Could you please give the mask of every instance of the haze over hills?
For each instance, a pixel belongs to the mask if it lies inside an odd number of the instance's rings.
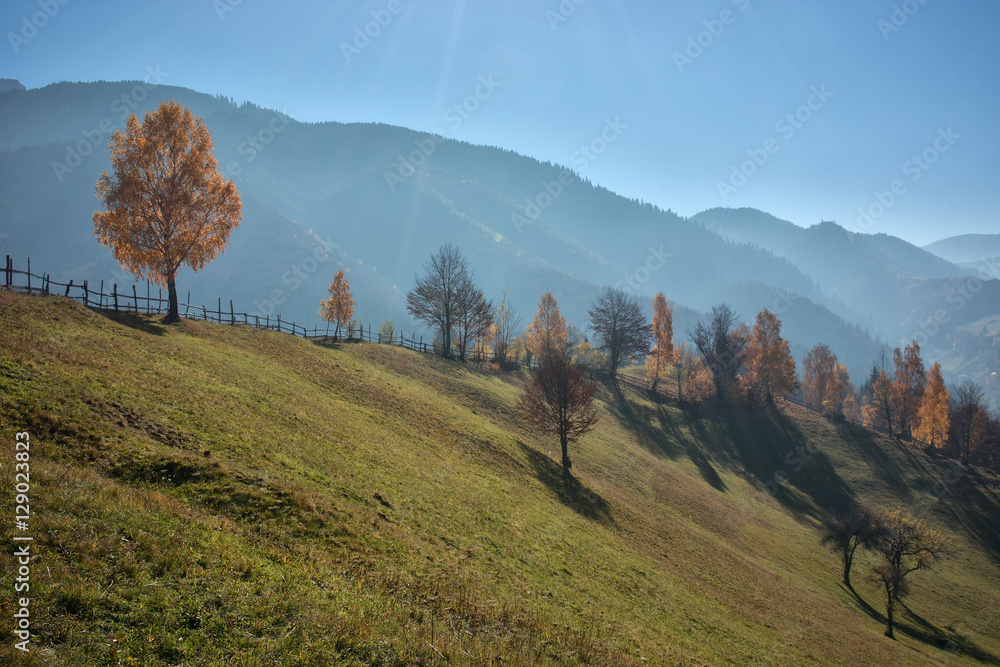
[[[992,270],[994,277],[1000,276],[1000,270],[996,262],[988,263],[984,261],[1000,257],[1000,234],[964,234],[946,238],[924,246],[925,250],[956,264],[965,266],[986,264],[983,270]]]
[[[476,146],[398,127],[374,124],[300,123],[279,112],[158,83],[154,71],[147,82],[66,83],[0,94],[0,204],[5,212],[3,252],[63,279],[131,283],[92,235],[91,215],[100,203],[93,196],[94,181],[108,164],[106,141],[131,111],[141,112],[171,97],[204,118],[212,134],[221,171],[234,179],[245,201],[244,220],[226,253],[197,276],[183,270],[177,288],[198,304],[232,298],[237,309],[309,323],[317,322],[316,309],[337,266],[344,266],[359,304],[356,315],[375,328],[386,317],[407,330],[420,330],[403,309],[405,293],[428,255],[445,241],[457,244],[470,261],[488,296],[498,300],[504,288],[527,322],[542,291],[553,291],[570,324],[585,328],[589,304],[605,285],[627,286],[646,300],[661,289],[676,307],[675,326],[679,340],[712,305],[728,301],[748,321],[764,306],[778,312],[797,359],[819,341],[830,345],[860,383],[881,339],[909,340],[936,311],[947,307],[950,322],[925,335],[929,357],[952,347],[952,331],[986,317],[997,300],[997,281],[986,282],[960,309],[948,303],[972,273],[891,236],[852,234],[830,222],[806,230],[756,211],[716,209],[688,219],[637,200],[629,200],[593,184],[582,174],[494,147]],[[986,338],[972,342],[977,368],[969,367],[964,353],[953,360],[948,371],[986,376]]]

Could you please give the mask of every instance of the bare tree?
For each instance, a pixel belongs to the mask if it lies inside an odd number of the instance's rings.
[[[600,338],[599,349],[607,355],[609,371],[614,379],[618,369],[632,356],[645,357],[650,351],[652,340],[652,330],[636,298],[623,289],[608,288],[595,302],[589,312],[591,328]]]
[[[502,300],[495,313],[494,331],[494,356],[496,360],[502,363],[506,361],[512,343],[520,331],[521,319],[517,314],[512,305],[507,298],[507,291],[505,288]]]
[[[909,517],[897,510],[885,517],[886,529],[886,536],[876,548],[882,557],[882,561],[872,569],[871,580],[883,587],[886,596],[887,628],[885,634],[888,638],[893,638],[894,611],[899,600],[908,593],[908,575],[920,569],[929,568],[944,551],[944,542],[940,534],[926,527],[923,521]]]
[[[712,317],[708,326],[700,321],[690,336],[711,373],[716,392],[716,398],[721,401],[729,394],[736,394],[739,386],[738,377],[744,363],[745,352],[750,336],[750,331],[746,324],[734,329],[739,319],[737,313],[729,306],[724,303],[712,308]]]
[[[958,388],[955,394],[955,402],[950,415],[956,445],[959,447],[962,465],[968,465],[970,454],[974,444],[981,440],[985,433],[989,417],[986,409],[987,399],[982,386],[973,380],[966,380]]]
[[[559,435],[562,451],[562,465],[567,475],[572,464],[568,455],[568,442],[574,442],[592,429],[599,419],[593,404],[593,397],[597,386],[586,379],[576,364],[564,353],[541,356],[537,373],[528,385],[518,404],[518,408],[524,413],[527,419],[544,431]]]
[[[859,505],[854,507],[845,514],[829,521],[824,526],[822,543],[827,545],[841,556],[843,568],[843,580],[845,585],[851,588],[850,573],[856,549],[861,546],[874,550],[888,535],[884,517],[872,509]]]
[[[488,338],[494,317],[493,301],[485,299],[483,291],[474,284],[470,274],[466,284],[459,291],[455,320],[455,326],[459,359],[464,362],[468,352],[477,342]]]
[[[412,315],[440,332],[442,343],[442,356],[451,358],[452,333],[460,307],[459,303],[462,291],[469,286],[469,268],[467,260],[463,257],[457,247],[445,243],[424,265],[425,276],[416,278],[415,288],[407,294],[407,309]]]

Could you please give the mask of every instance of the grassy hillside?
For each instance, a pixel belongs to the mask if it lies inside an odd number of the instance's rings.
[[[13,432],[27,430],[32,434],[32,614],[36,653],[24,660],[13,649],[11,592],[0,597],[0,659],[25,664],[310,664],[879,664],[1000,664],[1000,504],[997,480],[954,469],[856,428],[839,426],[797,408],[768,413],[710,408],[684,411],[635,394],[602,389],[599,428],[572,450],[574,479],[564,480],[557,462],[557,444],[525,427],[514,410],[522,377],[482,371],[388,346],[330,346],[246,328],[186,322],[167,328],[144,316],[102,316],[63,299],[0,294],[0,421],[4,442],[0,508],[13,517]],[[910,508],[950,537],[950,554],[934,572],[917,572],[894,642],[882,636],[881,599],[857,566],[855,593],[839,584],[837,560],[818,543],[817,521],[853,500]],[[16,565],[4,559],[5,581],[10,582]]]

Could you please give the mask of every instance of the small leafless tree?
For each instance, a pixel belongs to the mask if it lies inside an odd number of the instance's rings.
[[[494,317],[494,311],[493,302],[485,299],[483,291],[474,284],[470,274],[466,284],[459,291],[456,311],[455,326],[459,359],[464,362],[468,353],[475,345],[477,341],[483,341],[489,337]]]
[[[860,546],[870,549],[877,547],[888,535],[885,519],[878,512],[860,505],[854,507],[845,514],[831,520],[825,524],[822,541],[841,556],[843,568],[843,582],[851,589],[850,574],[856,549]]]
[[[441,333],[442,341],[442,356],[451,358],[452,333],[460,307],[459,302],[463,291],[470,284],[468,263],[456,246],[445,244],[424,264],[424,277],[417,277],[415,287],[407,295],[407,310],[415,317]]]
[[[568,442],[574,442],[592,429],[599,419],[593,404],[593,397],[597,386],[586,379],[575,363],[565,353],[544,356],[534,377],[528,385],[518,404],[518,409],[522,411],[528,420],[544,431],[557,434],[560,439],[564,472],[568,474],[571,464],[568,452]]]
[[[881,562],[872,569],[871,580],[883,588],[886,596],[887,637],[894,638],[894,611],[899,600],[907,594],[909,590],[907,576],[918,570],[928,568],[943,554],[945,544],[939,533],[928,528],[923,521],[907,516],[898,510],[885,516],[886,536],[876,548],[882,557]]]
[[[501,363],[506,362],[511,344],[521,331],[521,319],[517,314],[507,297],[507,290],[504,290],[502,301],[496,310],[495,315],[494,358]]]
[[[955,393],[954,403],[950,416],[952,424],[952,430],[955,436],[956,444],[959,448],[962,464],[967,465],[974,445],[982,438],[985,433],[989,417],[986,409],[987,399],[982,386],[973,380],[966,380],[960,385]]]
[[[637,356],[643,359],[650,351],[652,340],[651,327],[636,298],[623,289],[608,288],[594,303],[592,309],[588,313],[590,317],[590,326],[600,339],[599,349],[607,355],[609,372],[614,379],[618,370],[630,357]]]

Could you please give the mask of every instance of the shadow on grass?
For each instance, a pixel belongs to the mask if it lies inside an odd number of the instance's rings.
[[[872,432],[865,428],[847,423],[837,424],[837,432],[840,439],[852,449],[858,456],[862,460],[870,466],[894,492],[905,494],[909,492],[909,487],[896,460],[886,452],[884,445],[878,441]]]
[[[898,601],[899,608],[906,614],[895,613],[893,632],[905,635],[913,639],[946,652],[967,655],[984,664],[1000,665],[1000,657],[980,647],[967,638],[952,630],[939,628],[920,616],[902,602]],[[845,586],[860,609],[884,628],[887,622],[885,614],[873,607],[852,588]]]
[[[675,459],[682,455],[687,456],[695,465],[704,480],[719,491],[726,491],[727,487],[714,466],[711,459],[702,448],[682,431],[669,413],[660,394],[650,394],[656,402],[653,408],[628,401],[617,384],[611,383],[606,386],[613,396],[613,401],[608,402],[608,407],[618,420],[622,423],[634,434],[641,445],[655,455]]]
[[[994,557],[1000,558],[1000,507],[993,493],[984,493],[981,476],[974,468],[965,468],[952,461],[947,461],[935,466],[946,470],[937,470],[934,477],[937,481],[926,491],[938,496],[944,502],[939,504],[939,511],[946,521],[953,521],[963,527],[966,533],[984,549],[992,553]]]
[[[147,334],[161,336],[165,334],[167,325],[153,321],[148,316],[124,311],[115,311],[103,310],[98,312],[107,319],[117,323]]]
[[[818,519],[828,514],[840,514],[853,504],[853,493],[838,474],[825,453],[808,440],[796,424],[773,405],[749,407],[708,403],[683,407],[680,412],[667,409],[657,398],[652,406],[639,404],[629,400],[617,386],[607,388],[613,394],[608,408],[637,438],[641,444],[655,454],[675,458],[684,454],[695,464],[704,480],[719,491],[727,490],[716,469],[721,466],[743,476],[756,486],[761,487],[794,514]]]
[[[518,440],[518,444],[534,469],[538,479],[555,494],[562,503],[579,514],[603,525],[613,527],[617,525],[613,518],[609,504],[597,493],[587,488],[570,472],[564,472],[561,464]]]

